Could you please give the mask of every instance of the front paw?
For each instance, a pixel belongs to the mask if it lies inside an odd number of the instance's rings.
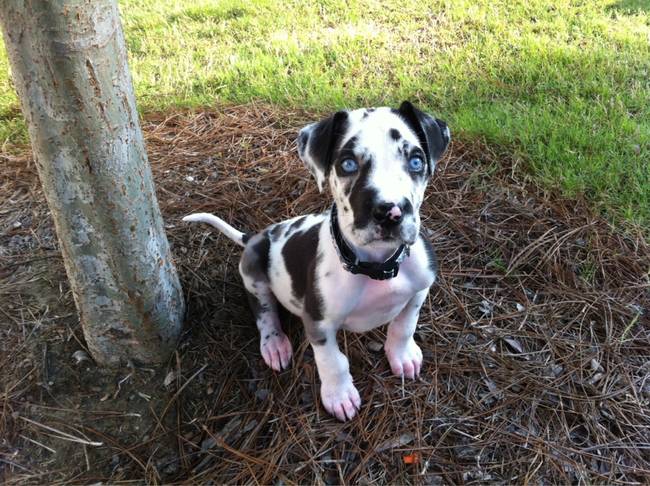
[[[403,343],[392,344],[386,341],[385,349],[386,355],[390,364],[393,374],[397,376],[404,376],[411,379],[414,379],[419,376],[423,358],[422,353],[419,347],[415,342],[413,338],[411,338]]]
[[[289,367],[292,355],[292,345],[285,333],[279,330],[270,331],[261,335],[260,347],[261,353],[266,364],[275,371],[281,371]]]
[[[323,382],[321,386],[321,397],[324,408],[332,415],[333,415],[339,420],[344,422],[354,417],[357,413],[361,405],[361,401],[359,393],[352,381],[352,377],[348,374],[347,377],[339,382],[331,383],[327,383]]]

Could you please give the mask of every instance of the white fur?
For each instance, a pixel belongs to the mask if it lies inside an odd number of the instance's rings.
[[[220,218],[208,213],[195,213],[183,217],[182,220],[186,222],[201,222],[209,224],[218,229],[231,240],[243,247],[244,246],[243,239],[244,233],[239,231]]]

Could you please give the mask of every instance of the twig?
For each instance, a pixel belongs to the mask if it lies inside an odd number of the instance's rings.
[[[57,451],[41,443],[22,434],[20,434],[20,437],[45,449],[52,453],[56,453]]]
[[[55,437],[60,439],[87,445],[98,447],[103,446],[103,442],[95,442],[82,439],[79,438],[67,433],[46,425],[24,417],[20,416],[19,418],[27,422],[37,426],[54,433],[59,435]]]

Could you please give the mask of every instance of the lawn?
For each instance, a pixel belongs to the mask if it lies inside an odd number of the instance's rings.
[[[471,1],[293,1],[177,1],[127,0],[120,2],[138,101],[142,111],[264,100],[275,104],[326,112],[345,106],[396,104],[403,99],[412,99],[449,122],[456,137],[467,142],[483,139],[500,153],[511,153],[522,162],[520,166],[547,187],[560,187],[569,195],[583,195],[612,219],[650,223],[650,4],[643,0],[551,2],[545,1],[512,2],[507,0]],[[25,132],[7,73],[5,52],[0,52],[0,144],[25,142]]]

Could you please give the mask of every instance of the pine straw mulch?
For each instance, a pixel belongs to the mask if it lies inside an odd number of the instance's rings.
[[[277,375],[266,368],[260,358],[256,332],[236,268],[240,250],[210,228],[180,224],[180,216],[195,211],[211,211],[245,229],[260,229],[274,221],[327,207],[328,197],[319,193],[295,154],[295,130],[313,117],[257,105],[208,112],[150,116],[143,124],[163,215],[189,305],[186,334],[166,370],[129,369],[116,373],[100,370],[86,360],[77,365],[70,355],[84,346],[32,161],[27,156],[3,156],[0,271],[2,366],[0,436],[0,477],[11,483],[120,481],[283,484],[326,483],[381,483],[462,484],[479,482],[536,483],[646,483],[650,481],[650,249],[640,230],[617,231],[590,211],[584,203],[546,194],[525,180],[514,162],[481,146],[454,141],[429,188],[422,220],[438,253],[441,275],[422,311],[417,337],[426,359],[420,381],[403,383],[392,375],[381,350],[384,328],[364,335],[341,333],[340,340],[364,403],[359,417],[344,425],[327,416],[319,404],[317,371],[298,320],[287,315],[284,322],[296,350],[292,369]]]

